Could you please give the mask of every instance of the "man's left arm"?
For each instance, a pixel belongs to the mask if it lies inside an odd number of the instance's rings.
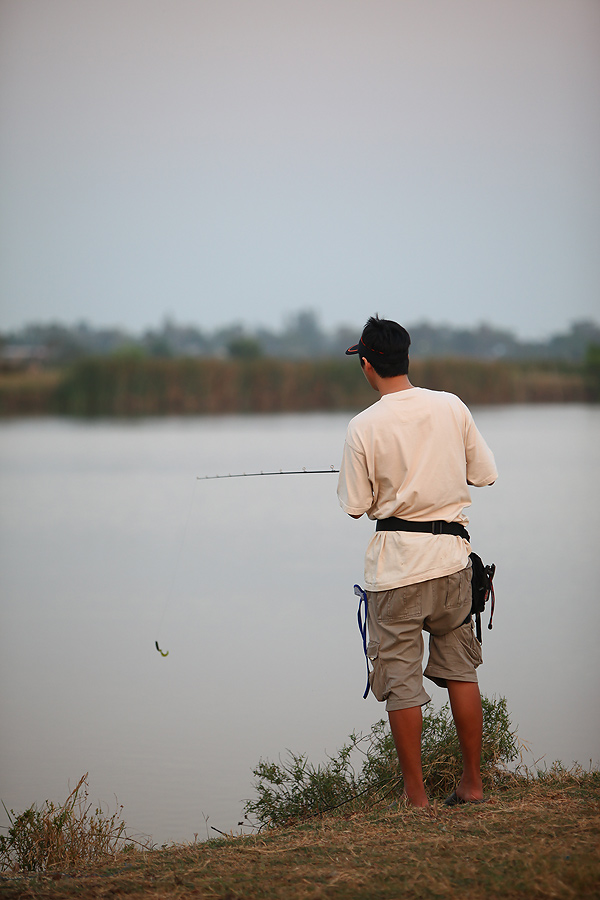
[[[492,452],[478,430],[471,417],[467,429],[465,445],[466,461],[466,475],[468,484],[476,487],[493,485],[498,476],[494,457]]]

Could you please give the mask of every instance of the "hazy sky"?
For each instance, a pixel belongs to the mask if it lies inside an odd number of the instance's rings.
[[[85,0],[0,0],[0,328],[14,327],[33,320],[122,325],[135,330],[160,323],[165,315],[206,328],[235,321],[279,327],[294,310],[315,309],[323,326],[361,323],[374,311],[408,323],[423,319],[469,326],[484,319],[525,336],[544,336],[579,318],[600,318],[600,0]]]

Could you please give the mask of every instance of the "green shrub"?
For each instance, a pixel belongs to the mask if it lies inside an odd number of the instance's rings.
[[[261,760],[254,770],[256,798],[246,801],[245,815],[260,825],[279,825],[308,818],[341,807],[351,810],[368,807],[390,796],[399,796],[402,791],[402,778],[392,736],[387,721],[382,719],[374,724],[367,735],[351,734],[346,744],[324,764],[315,766],[305,756],[288,753],[287,759],[277,763]],[[433,798],[444,798],[455,786],[461,775],[462,761],[458,739],[448,704],[438,710],[425,711],[423,718],[422,747],[423,776],[428,795]],[[482,697],[483,717],[482,774],[485,788],[489,790],[518,754],[516,733],[512,731],[505,698],[493,699]]]

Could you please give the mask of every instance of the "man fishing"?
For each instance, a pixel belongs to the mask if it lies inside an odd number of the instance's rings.
[[[345,352],[358,357],[368,384],[381,395],[378,401],[352,419],[348,426],[338,484],[338,499],[344,511],[357,520],[365,513],[377,523],[365,557],[365,587],[368,600],[369,657],[372,667],[369,679],[374,694],[386,707],[403,777],[406,802],[416,808],[430,805],[423,783],[421,759],[422,706],[432,700],[423,687],[423,675],[447,690],[462,752],[463,768],[461,779],[446,803],[483,802],[481,771],[482,709],[476,670],[482,661],[481,648],[471,624],[471,565],[465,508],[471,504],[469,486],[493,485],[497,474],[493,455],[477,429],[468,408],[453,394],[414,387],[408,379],[410,335],[398,322],[370,317],[357,344]],[[423,674],[423,630],[429,633],[429,658]]]

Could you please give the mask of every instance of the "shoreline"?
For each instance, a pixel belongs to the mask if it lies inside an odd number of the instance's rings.
[[[320,897],[329,900],[434,900],[486,900],[490,897],[596,898],[600,884],[600,862],[597,855],[597,840],[600,829],[600,772],[574,774],[563,771],[534,780],[508,778],[487,804],[447,808],[438,802],[427,816],[401,806],[391,808],[380,805],[365,811],[319,817],[248,836],[233,835],[213,840],[142,850],[126,849],[100,862],[66,872],[48,870],[42,873],[0,873],[0,892],[8,900],[34,896],[46,900],[134,895],[140,898],[216,897],[225,900],[315,900]]]

